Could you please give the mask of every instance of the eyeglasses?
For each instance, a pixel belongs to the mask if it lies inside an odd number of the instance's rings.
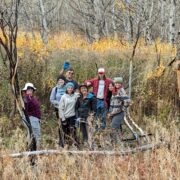
[[[69,74],[74,75],[74,72],[68,72]]]

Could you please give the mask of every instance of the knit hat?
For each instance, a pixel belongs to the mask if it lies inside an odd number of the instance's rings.
[[[21,90],[25,91],[30,88],[34,89],[32,90],[36,90],[36,89],[32,83],[26,83],[23,89]]]
[[[65,81],[66,81],[66,79],[64,75],[60,75],[59,77],[58,75],[57,81],[58,83],[59,79],[61,79]]]
[[[65,63],[64,61],[63,68],[65,70],[67,70],[70,66],[70,64],[67,60]]]
[[[121,77],[115,77],[113,81],[115,82],[113,83],[123,83],[123,78]]]
[[[66,91],[67,89],[67,88],[72,87],[74,88],[74,84],[72,82],[68,82],[66,85]]]
[[[103,68],[99,68],[98,71],[98,73],[105,73],[105,69]]]
[[[80,86],[79,84],[79,89],[80,91],[81,87],[86,87],[88,90],[88,86],[85,84],[81,84]]]

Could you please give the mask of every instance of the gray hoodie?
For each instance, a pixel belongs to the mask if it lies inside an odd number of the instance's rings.
[[[59,106],[59,115],[62,120],[63,121],[64,121],[68,118],[74,116],[75,116],[75,106],[77,99],[79,96],[78,94],[74,94],[68,95],[70,94],[64,94],[61,98]]]

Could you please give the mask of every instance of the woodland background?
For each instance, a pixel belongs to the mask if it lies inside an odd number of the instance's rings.
[[[18,71],[20,87],[24,86],[25,82],[32,82],[37,88],[36,96],[38,97],[41,103],[42,116],[42,148],[57,148],[57,122],[49,98],[52,87],[55,85],[57,76],[62,67],[63,63],[68,60],[75,70],[75,79],[80,83],[87,79],[96,76],[96,62],[99,67],[105,67],[108,77],[123,76],[125,89],[129,91],[129,67],[131,61],[133,66],[132,79],[132,99],[131,114],[137,123],[147,131],[155,134],[155,143],[160,136],[171,143],[171,147],[141,154],[124,157],[118,157],[107,158],[99,157],[95,158],[79,157],[59,157],[55,159],[46,157],[39,159],[39,167],[34,175],[32,169],[25,160],[17,161],[9,159],[5,159],[0,167],[0,174],[4,179],[8,179],[13,176],[14,179],[19,178],[25,179],[32,178],[44,179],[48,177],[53,178],[58,175],[63,179],[81,177],[84,179],[94,179],[95,176],[99,179],[104,179],[108,178],[117,179],[121,178],[126,179],[130,178],[137,179],[178,179],[179,175],[179,155],[178,151],[179,137],[180,101],[178,97],[178,90],[176,72],[173,67],[172,61],[177,55],[177,47],[180,42],[178,39],[178,32],[180,32],[180,0],[34,0],[30,1],[26,0],[21,0],[19,6],[18,13],[19,17],[18,22],[17,49],[19,61]],[[0,46],[0,151],[3,153],[22,151],[25,149],[24,141],[25,137],[25,131],[19,118],[9,82],[9,77],[8,62],[5,57],[2,46]],[[15,6],[15,1],[7,0],[0,0],[0,6],[1,16],[9,17]],[[63,167],[58,165],[62,163],[66,164]],[[2,32],[0,29],[0,37],[2,37]],[[14,166],[18,162],[18,167]],[[137,47],[134,47],[137,41]],[[78,167],[74,168],[78,163]],[[133,57],[134,48],[135,52]]]

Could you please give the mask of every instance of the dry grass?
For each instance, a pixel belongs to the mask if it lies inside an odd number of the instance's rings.
[[[170,143],[170,146],[155,150],[126,156],[82,156],[66,155],[42,156],[37,158],[37,162],[35,167],[31,166],[27,158],[20,159],[0,158],[0,179],[10,180],[23,179],[80,179],[164,179],[178,179],[180,176],[179,137],[179,133],[177,125],[178,119],[177,114],[174,114],[174,108],[178,113],[178,106],[172,106],[172,103],[176,89],[175,76],[170,69],[166,69],[165,73],[163,73],[166,65],[175,55],[175,50],[168,44],[160,43],[158,40],[151,45],[146,46],[141,39],[136,50],[134,75],[137,79],[134,86],[134,104],[132,108],[134,114],[139,114],[138,109],[142,108],[139,102],[144,106],[155,107],[157,100],[158,104],[157,122],[152,117],[146,118],[138,118],[145,126],[146,131],[154,133],[154,138],[151,139],[153,143],[157,143],[162,139]],[[21,63],[25,66],[20,77],[27,81],[30,76],[34,83],[38,85],[39,97],[43,98],[43,109],[47,104],[45,98],[49,99],[49,90],[54,84],[53,79],[64,61],[69,58],[76,71],[76,79],[81,82],[86,79],[95,75],[95,69],[94,62],[107,68],[107,74],[113,77],[120,74],[124,76],[127,84],[128,64],[129,57],[131,56],[133,44],[116,40],[108,39],[104,39],[99,42],[88,44],[81,37],[63,33],[50,37],[48,47],[44,47],[39,36],[36,32],[36,39],[34,39],[28,34],[20,32],[18,38],[18,56],[22,59]],[[24,129],[19,126],[19,118],[13,127],[7,118],[0,116],[0,153],[3,154],[25,151],[25,138]],[[44,113],[42,127],[42,149],[57,149],[57,123],[52,120],[48,113]],[[42,70],[43,65],[42,59],[49,60],[51,70],[46,71]],[[106,148],[106,136],[99,135],[95,139],[101,138],[103,148]],[[156,84],[162,81],[161,92],[156,91]],[[1,96],[5,99],[2,104],[2,110],[8,96],[4,96],[5,89]],[[157,68],[157,58],[159,54],[161,63]],[[147,81],[154,81],[150,85],[146,88]],[[171,118],[176,116],[177,120],[172,121]],[[160,121],[167,125],[169,123],[168,127],[163,126]],[[32,66],[36,66],[36,73]],[[46,79],[40,78],[36,77],[46,77]],[[157,97],[157,93],[162,95]],[[170,86],[172,88],[165,89]],[[151,100],[154,104],[150,104]],[[171,110],[169,113],[169,106]]]
[[[155,135],[152,140],[154,143],[159,141],[161,138],[166,141],[170,143],[170,147],[164,147],[151,151],[147,151],[143,153],[138,153],[133,155],[121,156],[111,156],[93,155],[89,156],[85,155],[80,156],[78,155],[72,155],[68,154],[64,155],[59,155],[45,156],[37,157],[37,161],[36,166],[32,167],[29,162],[27,158],[17,159],[5,158],[1,158],[0,169],[0,173],[1,179],[8,179],[6,180],[17,179],[59,179],[164,179],[162,180],[171,179],[178,179],[180,170],[180,162],[178,145],[178,141],[179,133],[177,127],[173,121],[171,125],[168,129],[164,128],[161,124],[156,122],[151,119],[151,121],[147,119],[147,130],[151,129],[151,130]],[[13,134],[11,138],[11,147],[8,148],[8,151],[5,146],[1,151],[2,154],[18,151],[24,150],[24,147],[22,146],[24,138],[22,131],[23,130],[17,129]],[[0,143],[3,144],[3,139],[1,139]],[[47,147],[47,144],[43,144],[44,147]]]

